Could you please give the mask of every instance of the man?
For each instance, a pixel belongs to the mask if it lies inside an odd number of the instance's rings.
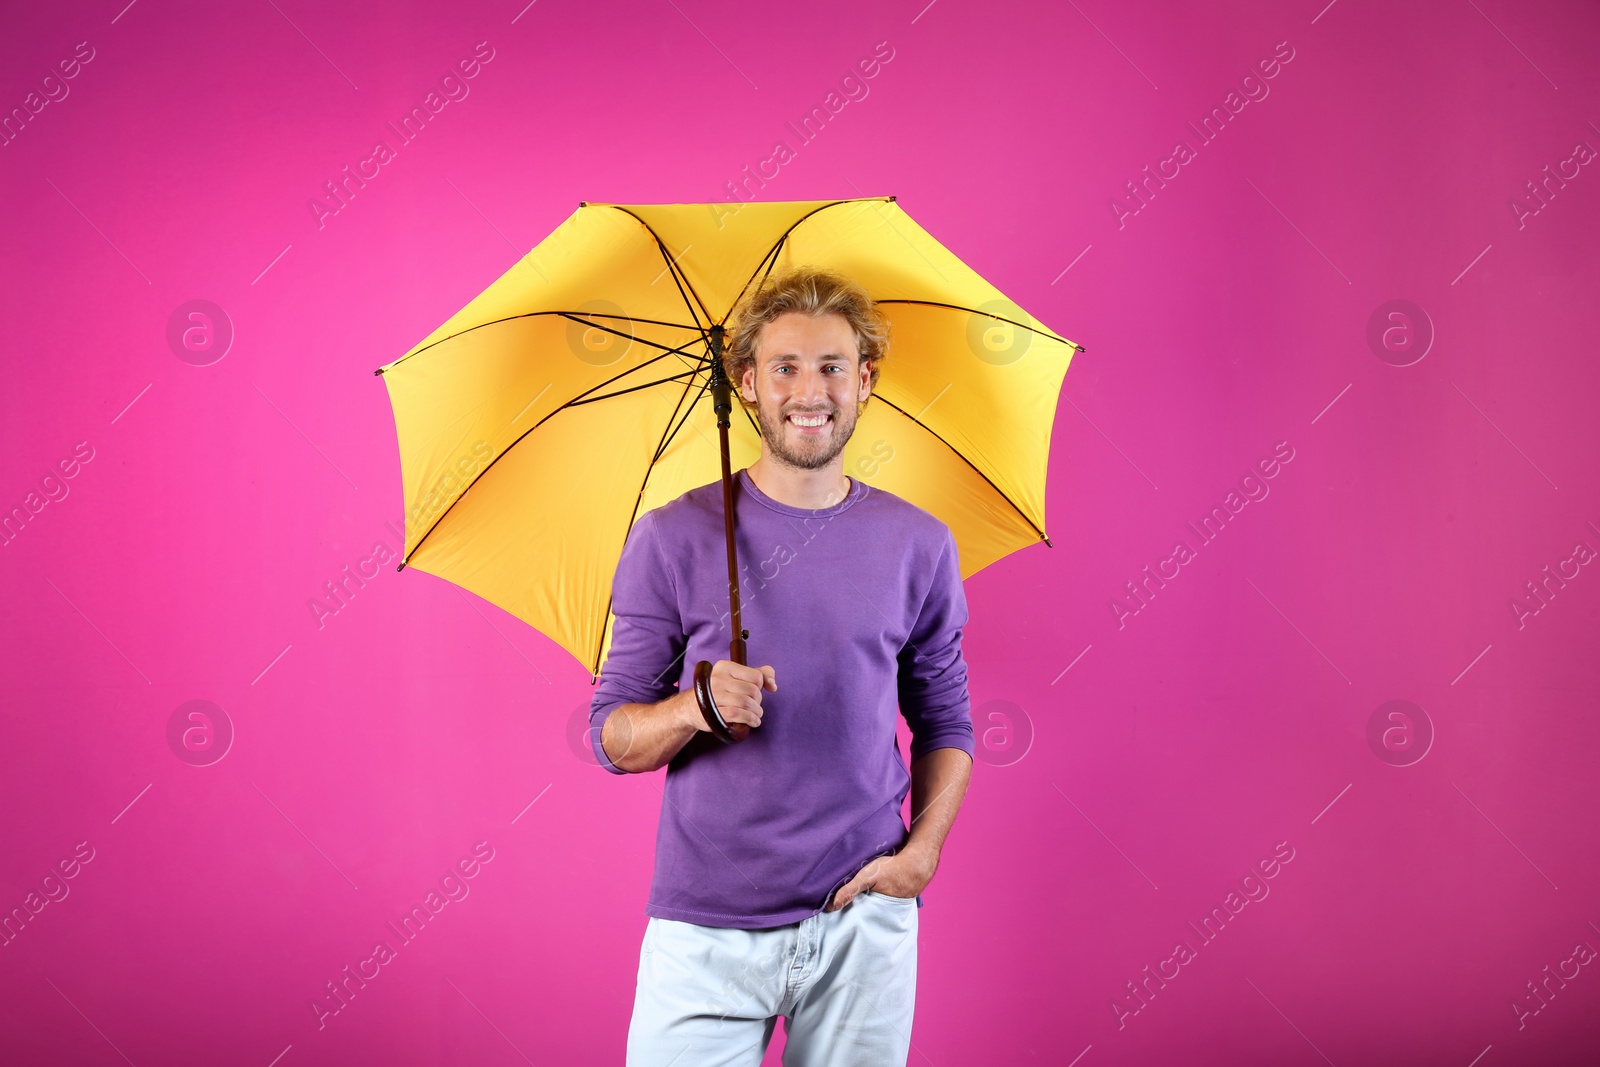
[[[591,707],[591,735],[600,765],[619,774],[668,768],[627,1054],[628,1065],[759,1065],[780,1015],[786,1019],[785,1067],[905,1064],[913,1019],[918,908],[968,784],[974,741],[960,635],[968,617],[954,538],[944,522],[906,501],[844,474],[843,452],[887,352],[887,324],[862,288],[834,273],[803,268],[767,280],[738,313],[724,358],[742,403],[756,414],[764,449],[756,462],[738,473],[734,496],[743,622],[754,667],[726,660],[731,635],[721,482],[699,487],[638,519],[627,538],[613,585],[614,638]],[[692,664],[712,659],[711,694],[725,720],[752,728],[745,741],[726,745],[712,735],[694,697]],[[896,703],[912,731],[910,775],[896,739]],[[913,798],[909,832],[900,813],[908,788]],[[871,455],[893,462],[886,441]]]

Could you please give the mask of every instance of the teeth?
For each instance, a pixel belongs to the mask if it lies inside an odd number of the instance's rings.
[[[793,415],[789,419],[797,425],[809,427],[814,427],[823,425],[828,420],[829,416],[824,415],[805,416]]]

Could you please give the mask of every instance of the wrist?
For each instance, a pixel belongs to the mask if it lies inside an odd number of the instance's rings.
[[[699,705],[696,693],[692,687],[687,689],[680,691],[676,698],[679,702],[678,715],[680,725],[697,732],[709,729]]]
[[[913,834],[901,848],[900,854],[905,855],[915,861],[930,867],[936,866],[940,850],[938,846],[928,839],[918,837]]]

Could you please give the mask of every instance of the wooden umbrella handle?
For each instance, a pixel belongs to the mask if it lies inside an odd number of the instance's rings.
[[[713,699],[710,682],[713,665],[710,661],[702,660],[697,663],[694,679],[695,694],[702,714],[712,733],[724,743],[730,744],[745,740],[749,733],[750,728],[748,724],[738,722],[730,724],[722,716]]]

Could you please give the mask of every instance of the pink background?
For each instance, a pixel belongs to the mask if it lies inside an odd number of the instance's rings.
[[[112,2],[12,8],[0,33],[0,104],[9,114],[83,40],[95,55],[0,151],[6,372],[0,419],[0,510],[58,493],[0,547],[4,694],[0,907],[19,908],[81,841],[94,855],[0,951],[0,1059],[9,1064],[618,1064],[631,1008],[662,777],[611,778],[580,756],[589,674],[537,631],[433,576],[385,566],[320,627],[309,602],[393,535],[402,511],[392,411],[374,368],[404,353],[588,199],[628,203],[717,201],[782,138],[797,154],[757,195],[786,200],[889,194],[960,257],[1087,353],[1072,363],[1054,432],[1047,546],[1028,548],[970,578],[966,651],[981,749],[968,798],[925,899],[913,1064],[1566,1064],[1600,1057],[1600,973],[1573,949],[1600,945],[1595,636],[1600,577],[1573,552],[1600,549],[1595,340],[1600,174],[1591,162],[1519,220],[1512,199],[1600,136],[1600,14],[1581,2],[1109,4],[819,3],[786,9],[704,0],[597,7],[562,1],[393,6]],[[311,1001],[480,840],[494,852],[456,901],[319,1030]],[[307,203],[483,40],[495,51],[468,87],[321,229]],[[236,333],[223,359],[196,367],[168,346],[168,317],[195,298],[220,305]],[[220,762],[191,766],[168,741],[168,721],[191,699],[217,704],[236,736]],[[788,130],[883,40],[894,57],[809,145]],[[1209,545],[1188,530],[1281,441],[1294,455]],[[1189,130],[1282,41],[1294,55],[1209,145]],[[1208,945],[1190,929],[1282,841],[1294,856]],[[1120,225],[1111,201],[1182,138],[1197,155]],[[1110,605],[1182,538],[1197,554],[1134,615]],[[1374,348],[1368,322],[1391,299],[1420,307],[1436,337],[1415,363],[1419,311]],[[1197,954],[1142,1004],[1126,987],[1183,939]],[[1412,732],[1369,743],[1369,720],[1388,700],[1412,701]],[[1578,573],[1519,617],[1511,603],[1548,566]],[[1579,974],[1516,1011],[1546,967]],[[93,458],[45,481],[81,441]]]

